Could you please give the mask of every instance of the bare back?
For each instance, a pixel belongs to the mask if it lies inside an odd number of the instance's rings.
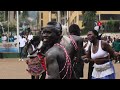
[[[55,45],[47,51],[46,55],[46,57],[47,55],[46,60],[49,60],[47,61],[46,62],[47,67],[48,71],[49,76],[51,73],[51,77],[58,78],[63,78],[64,76],[64,79],[68,79],[69,76],[68,77],[67,75],[71,74],[71,79],[75,79],[74,75],[70,71],[70,70],[67,71],[67,69],[66,67],[62,72],[61,69],[62,71],[63,67],[65,67],[66,61],[67,59],[64,48],[65,48],[67,53],[70,58],[71,62],[71,66],[72,65],[74,56],[77,55],[79,59],[80,57],[80,52],[82,51],[80,51],[83,46],[82,47],[83,43],[83,39],[78,36],[72,35],[72,36],[76,43],[78,47],[79,47],[77,51],[76,52],[75,48],[72,43],[68,36],[63,36],[63,38],[61,40],[60,45],[62,46],[56,45]],[[67,74],[66,73],[66,72],[67,72],[69,73]],[[59,72],[61,71],[61,73]],[[66,75],[65,77],[65,73]]]

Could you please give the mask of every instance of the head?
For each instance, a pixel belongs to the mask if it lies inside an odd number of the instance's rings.
[[[39,44],[40,42],[40,37],[38,36],[34,36],[32,40],[30,41],[32,45],[33,43],[34,46]]]
[[[90,31],[89,30],[87,34],[88,40],[91,42],[95,42],[93,41],[98,39],[99,41],[100,37],[101,36],[99,36],[97,31],[95,30],[91,30]]]
[[[70,34],[80,36],[80,29],[78,25],[76,24],[72,24],[69,28],[69,32]]]
[[[41,32],[42,39],[44,44],[53,44],[57,42],[60,38],[62,33],[62,27],[60,23],[53,21],[49,22],[48,22],[46,27],[43,28]]]
[[[21,35],[22,38],[24,38],[24,35]]]

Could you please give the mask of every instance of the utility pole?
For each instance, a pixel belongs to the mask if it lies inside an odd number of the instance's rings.
[[[9,25],[10,19],[9,21],[10,17],[10,11],[8,11],[8,43],[9,41]]]
[[[60,11],[57,11],[58,17],[58,22],[61,23],[61,18]]]
[[[51,11],[49,11],[49,23],[51,20]]]
[[[19,11],[16,11],[17,24],[17,42],[18,54],[19,52]]]
[[[99,12],[98,10],[99,14],[99,22],[101,19],[100,10]]]
[[[79,25],[79,11],[77,11],[77,25]]]

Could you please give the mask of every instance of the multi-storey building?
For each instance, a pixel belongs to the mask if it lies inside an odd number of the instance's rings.
[[[61,23],[62,25],[66,25],[67,27],[74,23],[79,25],[79,26],[81,29],[85,27],[82,27],[82,22],[83,18],[82,11],[39,11],[39,16],[42,16],[40,17],[39,18],[39,24],[42,28],[43,27],[47,24],[48,21],[57,21]],[[120,20],[120,11],[96,11],[96,16],[98,21],[105,22],[109,21],[110,19],[115,20]]]

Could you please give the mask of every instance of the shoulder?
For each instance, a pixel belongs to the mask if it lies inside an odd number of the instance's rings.
[[[59,52],[59,48],[56,46],[51,47],[46,53],[45,56],[48,57],[54,57],[58,56]]]
[[[78,41],[83,42],[84,40],[82,37],[74,35],[70,35],[74,38],[74,40]]]
[[[101,40],[101,44],[104,45],[109,45],[105,40]]]
[[[110,44],[109,46],[109,43],[105,42],[107,41],[101,40],[101,43],[102,49],[106,50],[104,49],[109,48]]]

